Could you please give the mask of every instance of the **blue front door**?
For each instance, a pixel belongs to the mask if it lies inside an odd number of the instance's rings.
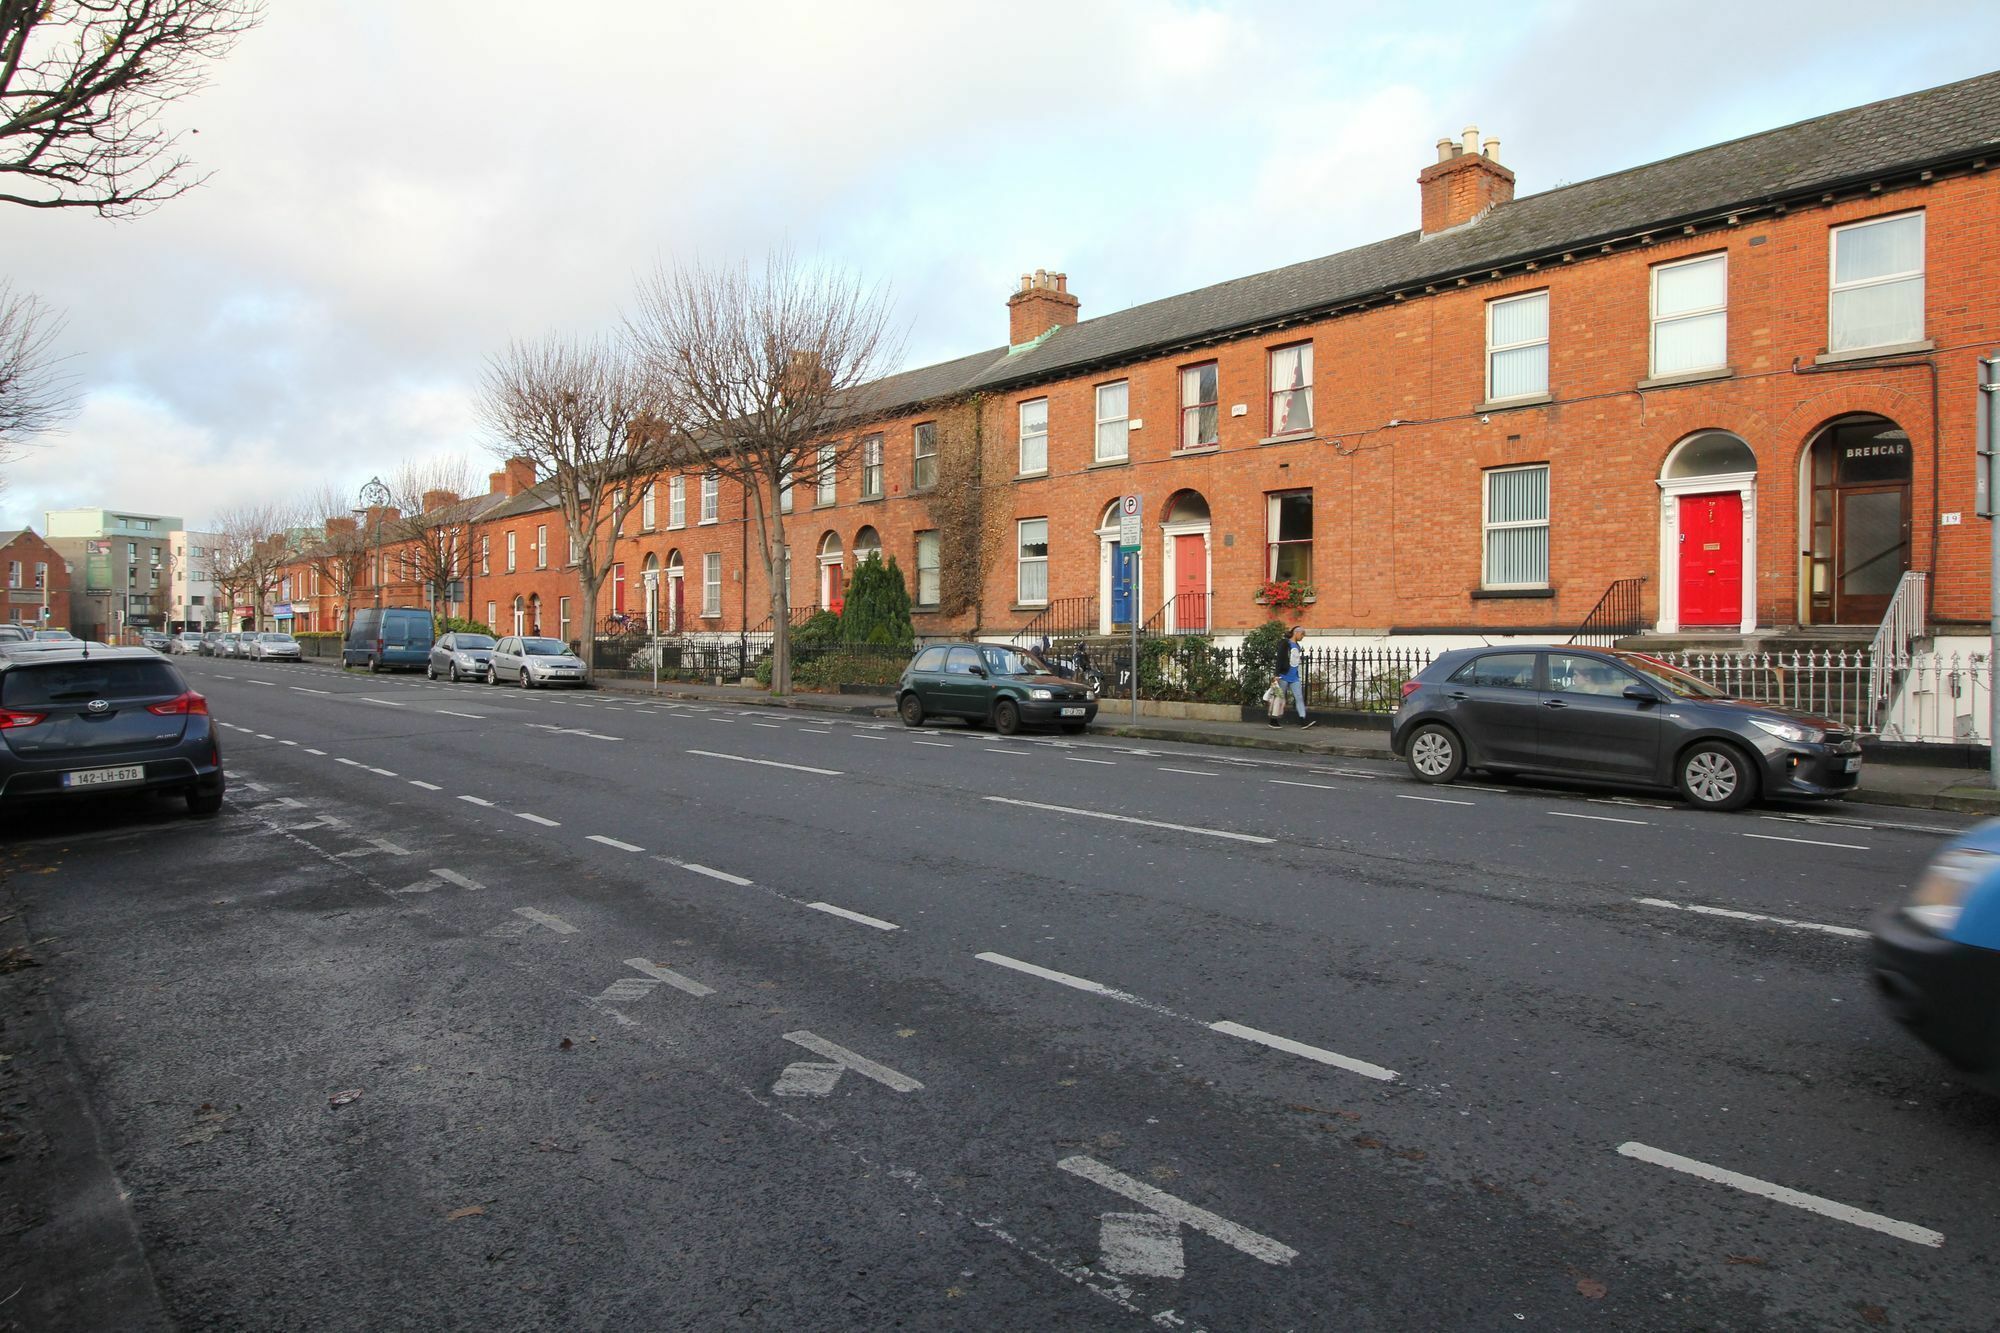
[[[1129,626],[1133,618],[1133,593],[1135,553],[1114,547],[1112,559],[1111,622],[1117,626]]]

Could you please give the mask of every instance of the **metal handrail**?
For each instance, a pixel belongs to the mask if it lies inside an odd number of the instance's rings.
[[[1869,700],[1868,726],[1873,731],[1889,701],[1889,695],[1903,672],[1908,669],[1911,643],[1926,632],[1925,615],[1927,572],[1906,570],[1900,578],[1870,647]]]
[[[1641,577],[1615,579],[1569,639],[1570,644],[1612,647],[1619,637],[1640,633],[1644,626],[1641,592],[1646,579]]]
[[[1095,595],[1054,599],[1013,635],[1015,646],[1027,646],[1045,638],[1050,640],[1084,637],[1095,633],[1097,629],[1097,600]]]
[[[1140,626],[1140,635],[1182,635],[1208,632],[1209,593],[1183,592],[1168,598],[1154,614]],[[1190,626],[1181,622],[1187,619],[1199,620],[1200,624]]]

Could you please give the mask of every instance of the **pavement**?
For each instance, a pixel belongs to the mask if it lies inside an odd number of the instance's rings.
[[[1476,783],[1421,787],[1385,760],[1101,734],[1007,739],[949,724],[908,730],[870,710],[499,688],[200,659],[182,665],[221,724],[232,789],[220,818],[193,822],[164,802],[103,800],[16,821],[0,833],[6,921],[32,952],[42,1028],[5,1028],[15,1143],[37,1145],[83,1102],[85,1151],[0,1159],[0,1187],[57,1172],[62,1194],[108,1201],[104,1253],[140,1257],[119,1311],[91,1303],[43,1219],[0,1248],[0,1328],[614,1327],[842,1329],[1985,1328],[2000,1297],[2000,1245],[1988,1190],[2000,1105],[1968,1089],[1883,1014],[1869,983],[1865,927],[1965,819],[1824,806],[1712,814],[1633,794]]]
[[[1349,727],[1323,722],[1308,730],[1299,729],[1294,718],[1275,731],[1265,723],[1148,717],[1131,720],[1124,708],[1114,702],[1103,707],[1092,727],[1093,733],[1137,739],[1178,741],[1323,756],[1393,761],[1386,729]],[[1843,802],[2000,816],[2000,792],[1987,784],[1985,773],[1953,765],[1914,763],[1899,755],[1897,762],[1870,762],[1865,770],[1862,788]],[[618,680],[603,682],[604,690],[670,698],[724,700],[740,705],[783,707],[853,715],[893,716],[893,708],[880,696],[799,693],[778,699],[762,688],[679,683],[663,684],[657,692],[647,683]]]

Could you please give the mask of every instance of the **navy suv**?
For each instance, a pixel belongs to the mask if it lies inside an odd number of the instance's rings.
[[[225,781],[219,746],[204,697],[192,690],[168,660],[148,649],[78,646],[0,660],[0,813],[25,803],[125,790],[155,790],[183,795],[191,816],[212,817],[221,807]]]
[[[1497,773],[1544,774],[1677,790],[1698,808],[1731,811],[1758,797],[1804,799],[1840,797],[1857,788],[1862,761],[1859,741],[1840,724],[1781,707],[1732,698],[1696,677],[1642,654],[1568,647],[1507,646],[1447,651],[1406,684],[1392,727],[1391,746],[1420,781],[1449,783],[1469,767]]]

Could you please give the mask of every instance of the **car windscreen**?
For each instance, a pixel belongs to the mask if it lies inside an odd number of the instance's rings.
[[[980,650],[983,662],[990,674],[1015,676],[1055,674],[1051,668],[1035,655],[1008,648],[987,647]]]
[[[260,636],[263,642],[277,644],[290,644],[295,642],[291,635],[279,633],[266,633]]]
[[[1643,676],[1647,681],[1677,697],[1694,700],[1728,698],[1726,693],[1692,675],[1652,658],[1640,654],[1618,653],[1616,658],[1625,666]]]
[[[111,660],[37,664],[10,670],[0,676],[0,707],[29,709],[54,704],[75,703],[98,699],[173,696],[183,692],[178,678],[163,661]]]
[[[560,656],[568,654],[568,646],[559,640],[543,638],[528,638],[523,640],[523,651],[526,655],[547,656]]]
[[[454,641],[455,650],[467,651],[474,650],[491,650],[495,645],[495,640],[490,636],[471,634],[460,634]]]

